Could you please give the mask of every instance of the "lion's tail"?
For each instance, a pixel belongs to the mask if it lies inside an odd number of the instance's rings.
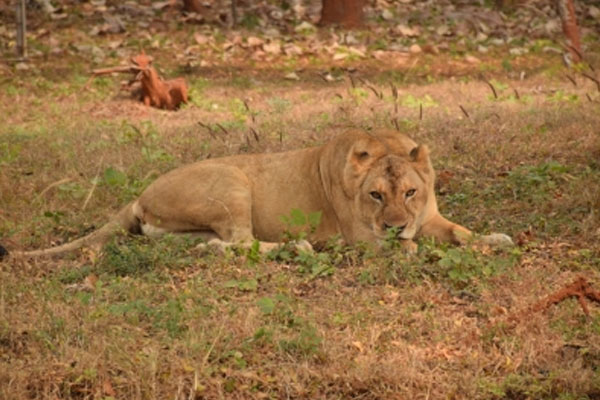
[[[133,209],[134,201],[123,208],[107,223],[99,229],[83,237],[59,246],[45,249],[30,251],[16,251],[8,253],[5,249],[0,246],[0,261],[3,256],[10,254],[19,257],[37,257],[57,255],[78,249],[90,245],[102,245],[113,235],[117,232],[124,231],[134,233],[139,230],[139,220],[134,214]]]

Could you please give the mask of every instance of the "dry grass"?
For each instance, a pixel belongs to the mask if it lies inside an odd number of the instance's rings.
[[[259,73],[255,83],[241,87],[229,79],[202,80],[188,76],[197,93],[192,105],[176,113],[153,110],[112,95],[117,81],[101,80],[84,91],[81,84],[42,78],[5,83],[0,102],[6,122],[0,129],[0,238],[10,248],[37,248],[72,238],[98,226],[160,173],[186,162],[229,154],[290,149],[322,143],[349,126],[390,127],[395,117],[401,130],[433,148],[434,163],[440,173],[439,195],[442,213],[481,232],[503,231],[520,240],[516,250],[458,249],[421,242],[419,255],[410,259],[393,251],[376,255],[356,249],[327,249],[320,260],[255,260],[252,254],[201,255],[187,241],[118,238],[99,254],[87,251],[63,259],[11,261],[0,265],[0,398],[196,399],[205,398],[523,399],[530,398],[592,399],[600,397],[600,311],[595,305],[586,319],[575,300],[566,301],[542,313],[512,318],[580,274],[599,285],[600,249],[600,134],[599,97],[589,81],[578,85],[540,74],[520,82],[498,76],[500,100],[493,100],[488,86],[477,80],[442,80],[434,84],[401,86],[397,115],[385,74],[369,76],[383,100],[362,84],[353,90],[348,81],[332,83],[274,82]],[[260,134],[258,143],[249,131],[250,125]],[[320,274],[316,264],[331,267]],[[419,103],[423,103],[423,119],[419,119]],[[510,97],[516,87],[521,99]],[[212,126],[212,134],[197,122]]]

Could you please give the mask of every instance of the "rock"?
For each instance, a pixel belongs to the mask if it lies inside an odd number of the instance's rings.
[[[412,44],[409,49],[410,53],[415,54],[421,53],[422,52],[422,48],[417,44]]]
[[[480,64],[481,62],[482,61],[478,58],[474,56],[470,55],[466,55],[465,57],[465,61],[470,64]]]
[[[297,33],[312,33],[316,31],[316,27],[312,24],[306,21],[304,21],[298,25],[293,30]]]
[[[287,74],[283,77],[287,80],[291,80],[298,81],[300,80],[300,77],[294,72],[292,72]]]
[[[386,21],[392,20],[394,18],[394,14],[388,9],[384,9],[382,12],[381,17]]]
[[[525,48],[519,47],[515,47],[517,48],[511,48],[509,51],[510,54],[513,55],[519,56],[525,54],[529,52],[529,50]]]
[[[437,35],[442,36],[451,36],[452,34],[452,33],[450,29],[447,25],[440,25],[436,30]]]
[[[20,62],[15,65],[15,69],[19,71],[26,71],[30,69],[30,67],[27,63],[23,62]]]
[[[475,39],[478,42],[482,42],[488,39],[488,35],[482,32],[478,32],[478,33]]]

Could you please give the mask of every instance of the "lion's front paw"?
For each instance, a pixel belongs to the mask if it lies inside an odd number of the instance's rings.
[[[412,240],[401,240],[401,244],[402,250],[408,254],[416,254],[418,249],[418,245]]]
[[[492,246],[500,247],[501,246],[513,246],[514,243],[510,236],[502,233],[492,233],[492,234],[481,236],[480,240],[483,243]]]
[[[308,241],[304,240],[298,240],[293,243],[294,247],[295,247],[296,251],[301,251],[311,253],[315,252],[314,251],[313,247]]]
[[[213,251],[219,254],[225,254],[227,248],[230,244],[221,240],[221,239],[216,238],[211,240],[206,243],[202,243],[198,244],[195,248],[200,251],[203,252]]]

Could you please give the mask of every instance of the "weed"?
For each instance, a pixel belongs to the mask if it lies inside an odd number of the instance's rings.
[[[137,237],[129,238],[125,243],[121,243],[118,236],[114,238],[105,245],[103,252],[98,263],[94,269],[97,273],[121,276],[140,276],[151,272],[160,273],[162,269],[167,268],[171,269],[184,267],[191,264],[191,259],[185,256],[185,250],[195,243],[192,239],[185,237],[179,237],[172,235],[167,235],[158,240],[153,240],[146,237]]]

